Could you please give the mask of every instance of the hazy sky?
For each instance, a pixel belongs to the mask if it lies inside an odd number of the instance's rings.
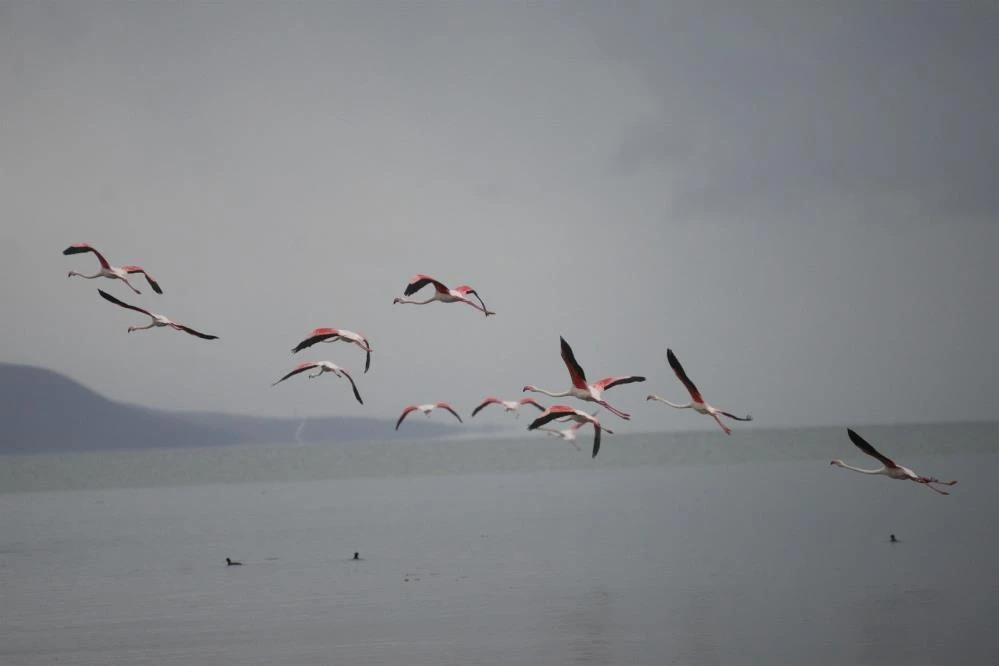
[[[667,345],[674,349],[709,401],[736,412],[752,412],[759,426],[991,418],[999,398],[997,381],[999,206],[999,9],[989,3],[593,2],[376,2],[0,2],[0,308],[0,360],[48,366],[116,399],[150,406],[266,414],[396,416],[407,403],[452,400],[465,415],[488,393],[512,399],[527,382],[558,390],[569,387],[557,340],[564,334],[592,380],[610,374],[646,374],[648,382],[611,390],[611,402],[635,416],[623,431],[715,426],[709,419],[643,401],[653,391],[678,401],[686,395],[664,361]],[[70,243],[87,241],[102,249],[112,263],[147,266],[167,293],[134,296],[119,282],[65,278],[68,270],[95,271],[95,258],[59,254]],[[420,271],[453,285],[471,283],[497,315],[488,319],[463,305],[393,306],[410,276]],[[125,328],[148,320],[100,300],[97,287],[222,338],[210,343],[164,329],[128,334]],[[365,332],[375,350],[367,376],[361,350],[342,344],[321,345],[293,357],[289,349],[314,327],[326,325]],[[347,385],[330,376],[269,386],[298,361],[329,359],[353,370],[366,405],[356,405]],[[499,410],[475,420],[506,422]]]

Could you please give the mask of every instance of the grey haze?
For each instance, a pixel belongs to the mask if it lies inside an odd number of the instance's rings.
[[[710,401],[768,426],[971,419],[989,416],[999,397],[995,380],[997,213],[999,10],[989,3],[415,3],[141,3],[1,2],[0,7],[0,305],[0,361],[48,366],[117,401],[169,409],[223,411],[287,417],[353,415],[392,418],[407,403],[450,400],[465,414],[487,393],[512,398],[527,383],[562,390],[568,381],[557,350],[563,334],[590,375],[646,374],[649,382],[613,390],[611,402],[634,414],[633,429],[712,427],[711,421],[642,402],[646,392],[685,397],[664,359],[671,345]],[[160,281],[166,294],[134,296],[115,283],[65,278],[70,269],[93,272],[93,257],[60,255],[67,244],[84,241],[97,245],[114,264],[140,263]],[[416,272],[476,287],[496,316],[486,319],[463,305],[392,306],[409,277]],[[143,318],[100,301],[96,287],[222,338],[210,343],[164,329],[127,335]],[[362,408],[330,377],[269,385],[299,361],[327,358],[353,370],[366,403]],[[288,350],[314,326],[339,326],[367,334],[375,350],[370,373],[362,376],[363,353],[347,344],[321,345],[293,357]],[[498,412],[477,417],[489,423],[510,418]]]

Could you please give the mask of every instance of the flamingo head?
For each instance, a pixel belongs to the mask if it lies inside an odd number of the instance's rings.
[[[533,391],[537,391],[536,387],[532,385],[527,385],[523,387],[522,392]]]
[[[393,301],[393,304],[397,304],[402,302],[402,300],[400,297],[396,297]]]
[[[134,331],[137,330],[137,327],[133,326],[129,326],[127,330],[129,334],[130,333]]]
[[[651,400],[655,400],[655,395],[653,394],[649,394],[646,398],[647,401]]]
[[[838,460],[834,460],[830,461],[830,465],[842,466],[844,461],[836,459]]]
[[[75,271],[69,271],[67,277],[71,277],[75,275],[81,275]]]

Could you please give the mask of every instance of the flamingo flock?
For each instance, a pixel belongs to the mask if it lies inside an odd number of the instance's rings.
[[[591,425],[594,433],[591,457],[596,457],[601,447],[602,433],[613,434],[597,417],[597,412],[589,413],[567,404],[545,406],[530,396],[512,401],[489,395],[471,411],[472,418],[490,405],[500,405],[504,411],[519,417],[519,408],[527,404],[541,413],[527,426],[528,431],[538,431],[569,441],[575,448],[578,430]],[[608,376],[591,383],[566,339],[560,335],[560,355],[569,375],[570,387],[562,391],[550,391],[528,383],[521,392],[533,392],[556,398],[570,398],[599,405],[626,422],[632,415],[610,404],[603,395],[617,386],[646,381],[646,377],[639,375]],[[489,318],[496,313],[488,309],[477,291],[467,283],[451,288],[441,281],[424,274],[416,274],[406,284],[402,297],[395,297],[393,304],[427,305],[434,302],[466,304]],[[752,415],[740,416],[707,403],[671,348],[667,348],[667,363],[690,396],[689,403],[674,403],[654,393],[648,395],[645,400],[660,402],[676,409],[687,409],[712,418],[727,436],[733,431],[721,418],[744,422],[753,421]],[[848,437],[860,451],[880,461],[883,467],[875,469],[853,467],[840,460],[831,461],[832,465],[867,475],[879,475],[898,480],[908,480],[927,487],[942,496],[950,493],[935,486],[952,486],[958,483],[920,475],[884,456],[852,429],[848,429]],[[155,294],[163,294],[160,284],[140,265],[112,266],[95,247],[87,243],[77,243],[63,250],[64,256],[91,253],[98,259],[99,270],[91,276],[71,270],[67,276],[88,279],[103,278],[121,281],[135,294],[142,294],[129,280],[130,275],[141,274]],[[356,346],[365,353],[364,374],[370,369],[372,347],[367,337],[354,331],[331,327],[316,327],[290,350],[295,354],[320,343],[341,342]],[[101,298],[117,306],[146,315],[150,320],[146,326],[128,326],[128,333],[160,327],[171,328],[204,340],[217,340],[218,336],[204,333],[144,308],[124,302],[102,289],[97,290]],[[327,373],[348,381],[357,403],[364,404],[356,382],[347,369],[331,361],[302,362],[271,384],[276,386],[297,375],[311,371],[307,378],[313,379]],[[460,423],[464,422],[451,402],[438,401],[424,404],[411,404],[404,407],[395,424],[397,431],[409,414],[419,411],[428,417],[436,410],[449,412]],[[431,296],[423,301],[407,299],[428,286],[433,288]],[[553,423],[572,423],[564,429],[545,427]]]

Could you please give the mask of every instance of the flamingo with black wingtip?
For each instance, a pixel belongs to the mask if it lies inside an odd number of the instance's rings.
[[[580,449],[576,442],[578,430],[588,423],[582,419],[574,422],[569,428],[562,429],[558,429],[547,427],[540,427],[536,430],[545,432],[551,436],[556,436],[564,441],[568,441],[572,446],[578,450]],[[590,414],[596,418],[597,411]]]
[[[950,495],[947,491],[936,488],[931,484],[952,486],[956,484],[957,480],[942,481],[934,477],[929,477],[916,474],[913,470],[899,465],[879,452],[869,443],[852,429],[848,429],[848,435],[854,445],[864,453],[880,461],[884,465],[877,469],[866,469],[854,467],[846,464],[841,460],[832,460],[829,464],[860,473],[872,475],[880,475],[897,480],[909,480],[921,484],[942,495]]]
[[[411,413],[415,411],[420,411],[429,417],[432,411],[438,408],[448,411],[455,416],[459,423],[463,422],[460,416],[451,404],[444,402],[433,403],[418,405],[410,405],[404,408],[395,425],[395,430],[397,430],[405,418]]]
[[[142,267],[135,265],[128,265],[120,267],[112,266],[100,252],[90,245],[85,243],[70,245],[63,251],[63,255],[70,255],[91,252],[96,256],[100,264],[100,270],[92,275],[87,275],[74,271],[69,271],[68,277],[78,276],[87,279],[93,279],[101,277],[120,280],[137,294],[142,293],[128,281],[128,275],[138,273],[143,275],[153,291],[159,294],[163,293],[159,285]]]
[[[140,307],[128,304],[107,293],[102,290],[98,290],[100,295],[106,300],[121,307],[142,313],[150,317],[152,321],[146,326],[131,326],[127,328],[129,333],[136,331],[150,329],[156,327],[169,327],[203,339],[210,340],[218,339],[218,336],[206,334],[200,332],[187,326],[177,323],[162,315],[148,311]]]
[[[325,327],[315,329],[292,349],[292,353],[296,353],[312,346],[320,342],[332,342],[341,341],[356,345],[366,352],[366,358],[364,372],[369,370],[372,350],[366,337],[358,333],[343,329]]]
[[[731,429],[726,426],[719,417],[724,416],[737,421],[753,421],[752,415],[741,417],[719,409],[705,402],[696,386],[689,378],[672,350],[668,348],[667,357],[669,364],[680,381],[684,384],[691,396],[691,402],[686,404],[675,404],[655,394],[648,395],[646,399],[658,401],[677,409],[692,409],[698,413],[712,416],[727,435],[732,433]]]
[[[613,435],[611,430],[601,425],[600,421],[593,415],[566,405],[553,405],[548,408],[528,426],[528,430],[535,430],[552,421],[574,421],[583,425],[588,423],[593,425],[595,432],[592,453],[591,457],[595,458],[599,452],[601,440],[601,430]]]
[[[294,376],[311,369],[318,369],[318,372],[308,375],[308,378],[313,379],[318,377],[327,372],[333,373],[336,377],[346,378],[350,383],[355,397],[360,404],[364,404],[359,392],[357,386],[349,372],[345,369],[329,361],[314,361],[301,363],[281,378],[272,384],[272,387]]]
[[[440,281],[423,274],[417,274],[411,278],[404,291],[404,296],[410,296],[429,284],[433,284],[434,292],[430,298],[424,301],[416,301],[398,297],[394,299],[393,304],[404,304],[425,305],[436,301],[444,303],[450,303],[459,302],[467,304],[483,312],[487,316],[496,314],[487,309],[478,293],[470,285],[461,285],[453,289],[448,287]],[[477,304],[469,298],[470,295],[475,297],[478,302]]]
[[[532,398],[523,398],[519,400],[505,401],[493,396],[489,396],[482,401],[472,412],[471,416],[473,417],[483,409],[491,404],[503,405],[505,413],[513,412],[519,419],[519,407],[522,405],[530,405],[536,408],[540,411],[544,411],[545,407]]]
[[[560,336],[561,355],[570,375],[572,386],[564,392],[553,392],[531,385],[524,386],[523,391],[530,391],[542,393],[551,397],[573,397],[577,399],[597,403],[621,418],[629,421],[630,415],[615,408],[605,401],[602,396],[603,392],[613,387],[625,384],[645,381],[645,377],[636,375],[604,378],[592,384],[587,383],[584,370],[576,360],[571,348],[564,338]]]

